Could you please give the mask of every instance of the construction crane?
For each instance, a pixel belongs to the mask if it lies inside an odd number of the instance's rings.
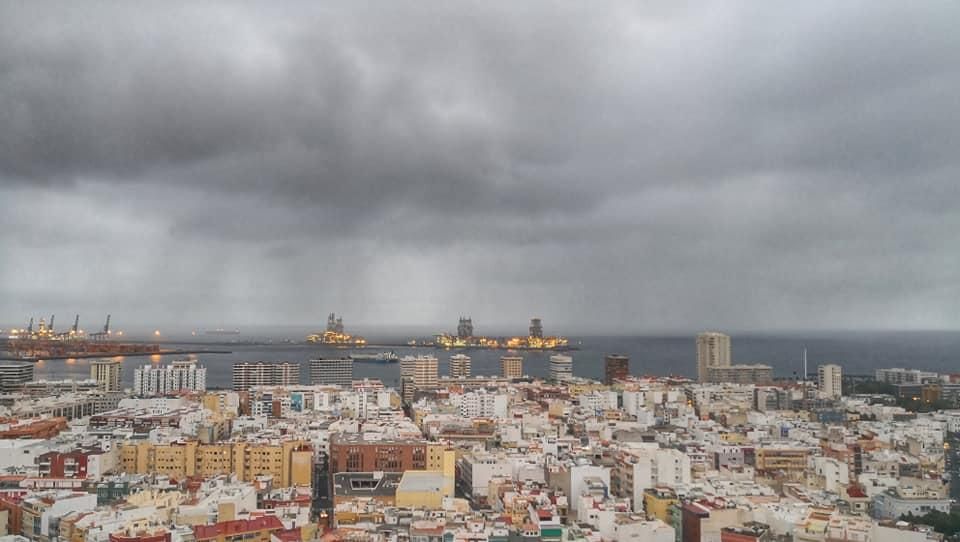
[[[100,332],[90,334],[90,337],[95,340],[105,340],[109,338],[110,332],[110,323],[111,315],[108,313],[105,324],[102,331]]]

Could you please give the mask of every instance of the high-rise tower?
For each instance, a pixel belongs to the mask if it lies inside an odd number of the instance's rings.
[[[700,382],[706,382],[710,380],[708,368],[712,367],[729,367],[731,363],[731,351],[730,336],[717,332],[703,332],[696,337],[698,378]]]

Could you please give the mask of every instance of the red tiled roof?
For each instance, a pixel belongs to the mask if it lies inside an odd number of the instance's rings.
[[[866,493],[858,486],[852,485],[847,487],[847,493],[849,497],[854,498],[865,498],[867,497]]]
[[[283,529],[283,524],[276,516],[266,516],[260,518],[249,520],[237,520],[221,522],[213,525],[202,525],[194,526],[194,533],[197,540],[207,540],[216,538],[222,535],[229,535],[266,530],[278,530]]]

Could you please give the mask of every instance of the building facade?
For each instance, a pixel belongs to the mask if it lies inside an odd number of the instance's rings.
[[[463,354],[455,354],[449,358],[448,375],[452,378],[468,378],[472,375],[471,364],[471,358]]]
[[[241,362],[233,365],[233,384],[234,390],[245,391],[254,386],[287,386],[299,384],[300,376],[300,364],[288,362],[261,362]]]
[[[739,364],[733,365],[707,368],[707,382],[722,383],[753,384],[768,384],[772,382],[773,378],[773,371],[771,366],[759,364]]]
[[[195,360],[174,360],[170,365],[163,367],[156,367],[148,365],[135,369],[134,378],[134,394],[145,396],[163,395],[185,391],[193,391],[202,392],[206,390],[206,368],[199,366]]]
[[[510,379],[516,379],[521,378],[523,374],[522,364],[524,359],[520,356],[503,356],[500,358],[501,374],[502,377]]]
[[[563,382],[570,379],[573,375],[573,360],[572,356],[561,354],[555,354],[550,357],[549,372],[550,381],[559,382]]]
[[[347,388],[352,387],[353,375],[353,360],[349,358],[333,358],[331,359],[318,359],[310,360],[310,383],[314,385],[335,385]]]
[[[6,393],[19,391],[25,383],[30,382],[34,379],[34,367],[32,363],[4,363],[0,364],[0,391]]]
[[[121,390],[121,380],[122,368],[120,360],[104,359],[90,361],[91,378],[96,381],[100,391],[109,392],[117,392]]]
[[[818,366],[818,388],[822,396],[833,399],[839,399],[842,395],[842,368],[838,365],[832,364]]]
[[[705,332],[699,334],[696,339],[697,355],[698,378],[701,382],[705,382],[709,381],[709,368],[714,367],[728,367],[731,363],[731,345],[729,336],[718,332]]]
[[[401,394],[404,401],[408,403],[412,402],[416,392],[435,389],[438,384],[438,359],[434,356],[406,356],[400,360]]]
[[[604,383],[611,386],[615,381],[629,378],[629,358],[621,354],[608,354],[604,360]]]

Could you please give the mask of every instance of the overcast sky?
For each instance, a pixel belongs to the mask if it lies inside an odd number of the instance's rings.
[[[348,2],[264,3],[2,2],[0,9],[0,322],[18,323],[56,311],[65,322],[77,311],[99,321],[107,311],[126,324],[319,324],[334,310],[355,326],[410,324],[454,329],[459,314],[471,314],[477,326],[524,327],[529,316],[542,316],[548,332],[722,329],[957,328],[960,314],[960,2],[820,2]]]

